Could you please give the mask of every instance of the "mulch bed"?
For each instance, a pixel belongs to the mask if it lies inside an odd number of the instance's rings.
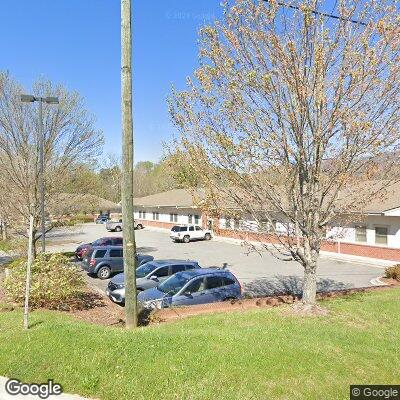
[[[171,322],[192,316],[205,314],[220,313],[249,310],[254,309],[274,307],[286,304],[293,305],[290,313],[300,315],[327,315],[322,307],[318,307],[318,309],[306,310],[301,306],[300,297],[293,295],[282,294],[275,296],[237,300],[184,307],[156,310],[151,311],[146,310],[142,310],[139,317],[141,325],[157,324]],[[114,303],[104,295],[89,288],[85,292],[72,301],[63,304],[57,307],[57,310],[72,316],[80,320],[95,324],[104,326],[123,327],[125,324],[125,312],[124,308]],[[350,289],[321,293],[317,294],[317,300],[328,300],[351,295],[358,293],[362,293],[379,290],[386,290],[400,286],[400,282],[392,279],[381,278],[388,286],[362,288],[354,289]],[[0,271],[0,303],[4,303],[1,307],[0,311],[12,311],[16,306],[5,303],[4,292],[3,293],[1,282],[4,277],[4,271]]]
[[[167,308],[153,311],[148,317],[149,324],[156,324],[175,321],[192,316],[204,314],[208,314],[220,312],[228,312],[239,311],[280,306],[286,304],[293,305],[290,314],[318,316],[328,314],[324,308],[319,306],[310,308],[302,307],[299,296],[288,295],[284,295],[259,298],[238,300],[226,302],[189,306],[191,307]],[[374,291],[386,290],[400,286],[400,283],[397,281],[395,285],[349,289],[329,292],[317,293],[317,300],[327,300],[349,296],[359,293],[364,293]]]

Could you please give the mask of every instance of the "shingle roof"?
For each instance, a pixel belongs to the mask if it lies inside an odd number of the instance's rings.
[[[204,190],[198,189],[193,194],[185,189],[175,189],[155,194],[139,198],[135,198],[134,201],[135,206],[154,207],[177,207],[186,208],[196,207],[201,201],[204,197]]]
[[[364,213],[383,213],[386,211],[400,208],[400,182],[391,185],[377,196],[368,199],[369,194],[373,192],[373,188],[383,184],[385,181],[372,181],[368,182],[362,182],[358,183],[359,188],[353,187],[343,192],[339,197],[346,198],[346,203],[360,193],[367,198],[366,204],[361,211]],[[172,207],[185,208],[200,207],[206,196],[204,189],[195,189],[192,193],[185,189],[176,189],[172,190],[134,199],[135,206],[140,207]],[[227,199],[224,202],[224,208],[229,208],[226,204],[233,203]],[[339,209],[342,201],[338,200]]]

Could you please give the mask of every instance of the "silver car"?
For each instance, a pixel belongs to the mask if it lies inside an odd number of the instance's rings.
[[[136,271],[136,285],[138,292],[155,287],[168,278],[178,272],[179,272],[201,268],[197,261],[183,260],[154,260],[141,265]],[[114,302],[122,304],[125,302],[125,285],[124,280],[125,278],[122,272],[111,279],[106,290],[107,296]]]

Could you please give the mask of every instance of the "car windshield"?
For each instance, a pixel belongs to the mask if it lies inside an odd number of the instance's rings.
[[[159,285],[158,288],[161,292],[167,293],[171,295],[175,295],[190,279],[191,277],[188,275],[184,273],[176,273],[176,274],[172,276]]]
[[[103,240],[102,239],[99,239],[95,240],[93,243],[92,241],[92,246],[98,246],[102,244],[103,242]]]
[[[142,278],[146,276],[151,272],[155,270],[158,266],[149,262],[144,264],[143,265],[136,269],[136,278]]]

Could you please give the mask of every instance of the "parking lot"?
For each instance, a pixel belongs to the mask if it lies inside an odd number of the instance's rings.
[[[303,274],[302,268],[298,263],[278,260],[267,252],[262,253],[250,252],[248,248],[220,239],[214,239],[210,241],[198,241],[187,244],[171,242],[168,231],[151,230],[147,228],[136,232],[136,237],[138,252],[151,255],[156,259],[186,259],[197,260],[201,266],[221,266],[226,263],[228,267],[238,278],[246,290],[258,295],[286,291],[299,292],[302,284],[301,278]],[[355,287],[371,286],[370,280],[382,275],[383,269],[358,262],[343,261],[331,258],[321,257],[318,270],[318,282],[319,290],[334,290]],[[86,224],[72,230],[58,230],[49,234],[49,242],[48,251],[73,251],[79,243],[90,242],[97,238],[104,236],[121,236],[121,233],[108,233],[104,225]],[[104,291],[108,283],[95,278],[88,278],[91,284]]]

